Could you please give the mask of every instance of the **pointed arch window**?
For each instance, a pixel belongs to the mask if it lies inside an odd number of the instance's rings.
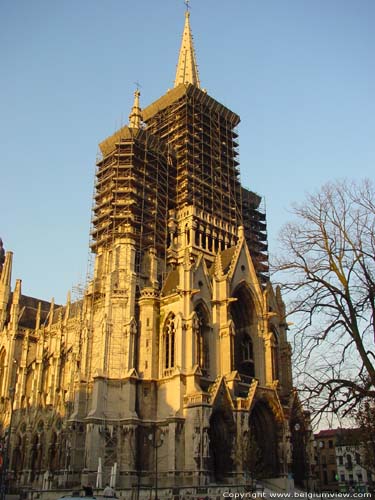
[[[190,245],[190,230],[188,224],[186,224],[185,227],[185,233],[186,241],[186,245]]]
[[[207,314],[202,305],[199,305],[196,309],[196,316],[194,328],[196,347],[196,361],[202,371],[203,375],[209,375],[209,330]]]
[[[271,344],[272,366],[272,374],[273,380],[277,380],[280,378],[279,371],[279,347],[278,336],[277,332],[273,328],[272,333]]]
[[[253,377],[255,376],[254,363],[253,343],[251,338],[248,334],[244,334],[242,339],[241,346],[242,361],[240,366],[241,372],[245,375]]]
[[[172,313],[168,318],[165,324],[163,335],[164,343],[163,341],[164,347],[164,353],[163,365],[164,371],[169,370],[175,366],[175,317]]]
[[[256,342],[257,334],[257,318],[254,301],[251,293],[247,285],[241,284],[235,291],[233,295],[236,300],[230,304],[230,314],[233,322],[234,332],[232,347],[233,351],[233,363],[232,365],[233,369],[238,371],[243,382],[250,383],[252,378],[256,376],[256,357],[258,343]]]
[[[5,369],[6,356],[6,352],[4,348],[0,353],[0,396],[4,395],[3,394],[3,383],[5,379],[5,375],[6,367]]]
[[[242,351],[242,360],[244,363],[249,362],[253,363],[253,344],[251,339],[249,336],[245,336],[243,340],[242,345],[243,350]]]

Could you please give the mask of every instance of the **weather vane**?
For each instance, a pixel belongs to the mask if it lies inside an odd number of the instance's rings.
[[[187,13],[189,10],[190,8],[191,10],[190,4],[190,0],[184,0],[184,1],[186,8]]]
[[[141,87],[142,88],[141,84],[137,81],[136,81],[133,83],[137,86],[136,87],[138,91]]]

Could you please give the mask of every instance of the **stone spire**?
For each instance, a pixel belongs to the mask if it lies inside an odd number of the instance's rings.
[[[137,88],[134,94],[134,101],[133,106],[131,112],[129,116],[129,128],[140,128],[141,123],[142,119],[141,109],[139,105],[139,102],[140,92]]]
[[[194,85],[200,89],[200,84],[198,70],[193,43],[193,39],[190,26],[190,13],[187,8],[185,15],[185,22],[182,40],[174,85],[176,87],[183,83],[189,83]]]

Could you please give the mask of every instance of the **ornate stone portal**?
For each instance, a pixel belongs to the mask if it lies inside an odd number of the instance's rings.
[[[102,158],[98,164],[91,248],[95,256],[95,270],[81,300],[72,303],[69,295],[64,307],[22,295],[20,279],[11,292],[12,253],[7,252],[0,276],[0,414],[2,434],[11,426],[8,468],[15,484],[37,487],[63,487],[90,483],[99,487],[109,480],[118,489],[154,485],[157,477],[159,487],[200,486],[218,483],[243,483],[252,478],[277,478],[296,470],[301,484],[308,479],[307,448],[310,432],[292,386],[291,353],[286,334],[285,312],[279,288],[275,292],[268,279],[266,228],[260,197],[240,186],[235,131],[240,118],[200,89],[187,11],[175,87],[141,112],[137,90],[129,124],[101,143]],[[304,467],[291,463],[294,456],[298,461],[304,452]],[[296,422],[300,422],[300,434],[295,435]],[[293,454],[292,441],[300,446]]]

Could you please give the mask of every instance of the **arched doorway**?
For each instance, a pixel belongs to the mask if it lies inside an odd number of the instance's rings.
[[[231,459],[235,429],[234,421],[232,415],[228,409],[222,408],[215,409],[210,419],[209,436],[209,442],[211,462],[211,469],[213,473],[215,481],[220,482],[224,481],[226,476],[232,471],[233,467],[232,459]]]
[[[247,462],[246,467],[254,477],[259,478],[276,477],[279,473],[278,446],[278,434],[277,423],[272,411],[266,401],[258,401],[254,407],[249,417],[249,434],[247,454]]]

